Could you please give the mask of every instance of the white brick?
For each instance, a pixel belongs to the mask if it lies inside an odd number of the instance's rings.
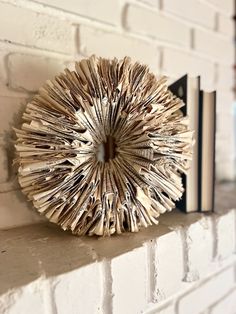
[[[231,114],[233,110],[234,98],[234,96],[233,91],[227,90],[229,91],[225,91],[221,89],[220,89],[218,90],[217,91],[217,114],[223,114],[221,113],[227,114]]]
[[[205,283],[188,294],[187,294],[180,299],[178,305],[178,314],[184,314],[189,313],[194,314],[198,314],[206,309],[215,302],[215,300],[219,299],[230,290],[234,283],[234,272],[233,267],[231,267]]]
[[[0,312],[10,314],[19,314],[32,313],[32,310],[36,314],[41,314],[45,313],[46,306],[44,302],[44,297],[43,293],[49,293],[42,284],[42,280],[36,280],[27,285],[0,296]]]
[[[223,137],[226,138],[230,139],[231,134],[232,136],[232,132],[234,125],[234,118],[232,114],[233,113],[225,113],[223,112],[217,115],[217,132],[225,136]],[[231,145],[233,145],[233,141],[232,141],[231,140]],[[225,149],[223,146],[222,149]],[[232,139],[233,140],[233,137]]]
[[[21,191],[12,191],[10,192],[0,193],[0,221],[1,223],[0,228],[6,229],[37,222],[42,221],[42,218],[35,211],[23,195]]]
[[[149,43],[144,41],[140,40],[121,34],[112,33],[82,25],[79,28],[79,34],[80,52],[85,55],[96,54],[108,58],[114,58],[112,57],[122,58],[125,56],[130,56],[133,60],[137,60],[146,64],[150,66],[153,70],[157,71],[159,62],[159,55],[156,49],[155,45]]]
[[[168,0],[164,0],[163,3],[163,9],[176,15],[184,18],[185,19],[189,20],[212,29],[214,28],[215,18],[215,11],[208,5],[204,3],[200,2],[196,0],[180,0],[176,1]]]
[[[226,13],[227,14],[232,16],[234,13],[234,0],[223,0],[225,1],[219,0],[208,0],[209,2],[210,3],[216,6],[218,10],[219,10]]]
[[[216,222],[217,244],[217,258],[222,259],[229,257],[235,250],[236,233],[235,226],[235,222],[236,218],[234,210],[232,210],[227,213],[225,213],[216,217]]]
[[[103,286],[102,288],[103,281],[100,263],[92,263],[92,264],[79,268],[75,270],[56,277],[53,289],[54,290],[53,299],[56,309],[56,313],[61,314],[68,313],[72,314],[83,313],[87,314],[92,313],[102,313],[102,296]]]
[[[11,136],[13,132],[12,129],[13,125],[15,127],[20,127],[22,121],[21,117],[24,109],[24,105],[27,101],[23,98],[9,97],[1,97],[0,95],[0,115],[1,119],[0,128],[0,135],[3,136]]]
[[[233,64],[234,56],[234,45],[233,40],[226,39],[221,36],[220,36],[213,32],[210,32],[198,29],[194,29],[194,49],[199,52],[204,54],[209,58],[211,58],[219,60],[225,63],[226,64]]]
[[[216,85],[218,89],[225,91],[231,91],[234,86],[234,71],[232,66],[229,66],[218,64],[216,69],[217,73],[217,80]]]
[[[154,301],[160,301],[175,294],[178,291],[184,286],[184,283],[182,282],[184,275],[183,245],[180,232],[177,230],[166,234],[162,237],[158,238],[156,242],[155,263],[156,274],[155,275],[156,281],[156,285],[154,293]]]
[[[38,56],[34,55],[30,55],[17,53],[9,54],[8,60],[8,64],[10,80],[10,86],[15,89],[21,90],[25,90],[33,92],[37,91],[45,82],[46,80],[54,78],[60,71],[64,70],[65,67],[62,60]]]
[[[146,282],[147,278],[146,259],[146,252],[145,247],[141,247],[132,251],[130,251],[126,254],[121,255],[112,259],[111,264],[112,285],[113,301],[113,314],[128,313],[139,313],[146,308],[147,293]]]
[[[211,309],[210,314],[220,314],[224,313],[231,314],[235,314],[236,304],[236,290],[234,289],[230,294],[225,297]]]
[[[0,46],[0,96],[20,97],[23,97],[23,93],[21,92],[14,91],[10,89],[9,88],[8,79],[7,68],[6,64],[7,56],[13,49],[11,45],[7,43],[2,43],[1,41]],[[20,47],[24,49],[26,48]]]
[[[178,21],[176,21],[171,18],[162,15],[151,10],[146,9],[137,6],[129,5],[127,9],[125,25],[127,29],[135,33],[138,33],[165,41],[174,43],[178,45],[185,46],[190,46],[190,29],[185,25]],[[141,21],[145,21],[142,24]]]
[[[227,16],[220,14],[219,13],[218,20],[218,31],[232,38],[233,38],[234,32],[234,21],[232,17],[233,16]]]
[[[232,133],[227,136],[225,132],[223,133],[217,133],[216,136],[216,161],[221,161],[230,160],[230,158],[234,158],[234,146],[233,148],[234,142],[234,138]],[[226,155],[225,144],[226,140],[228,144],[227,150],[227,154]]]
[[[61,10],[75,14],[88,17],[93,19],[98,20],[112,24],[119,24],[120,20],[120,6],[118,0],[109,1],[111,0],[101,0],[97,1],[91,0],[70,0],[69,2],[62,0],[37,0],[37,2],[43,3],[50,6],[55,7]]]
[[[223,159],[225,160],[218,159],[216,162],[216,177],[220,180],[225,180],[225,181],[229,180],[231,181],[236,179],[235,168],[235,164],[236,164],[234,159]]]
[[[0,3],[0,17],[1,23],[5,26],[0,28],[0,39],[3,40],[9,41],[23,45],[37,47],[37,48],[61,52],[67,54],[72,53],[74,48],[74,30],[70,23],[61,20],[57,18],[41,14],[22,8],[17,7],[6,3]]]
[[[204,217],[200,220],[192,224],[185,229],[186,252],[187,260],[185,261],[187,264],[186,266],[187,272],[185,276],[185,280],[190,282],[197,280],[205,275],[210,271],[211,271],[213,255],[213,241],[214,241],[212,229],[212,224],[210,218]]]
[[[178,77],[187,73],[191,76],[196,76],[201,75],[201,86],[213,85],[214,81],[215,72],[214,63],[195,56],[191,53],[187,53],[173,49],[167,48],[163,48],[163,56],[162,73],[166,75]]]

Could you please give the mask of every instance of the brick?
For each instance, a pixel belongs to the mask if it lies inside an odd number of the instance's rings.
[[[229,89],[225,91],[221,89],[218,89],[217,92],[217,109],[216,107],[217,114],[232,114],[234,101],[234,96],[233,91],[232,91]],[[217,125],[217,129],[218,131],[218,127]]]
[[[126,254],[123,254],[111,260],[112,289],[113,299],[113,313],[116,314],[123,313],[127,313],[127,308],[129,313],[141,313],[147,306],[146,302],[147,298],[146,283],[147,278],[146,259],[146,252],[145,247],[141,247],[132,251],[130,251]]]
[[[198,314],[206,309],[215,302],[215,300],[219,299],[230,290],[234,283],[234,271],[232,266],[230,268],[222,272],[191,292],[185,295],[179,300],[178,305],[178,313],[181,314],[189,313],[194,314]]]
[[[37,48],[60,52],[66,54],[72,53],[74,49],[74,30],[72,26],[69,22],[53,17],[38,13],[6,3],[0,3],[0,19],[3,26],[0,30],[0,39],[13,42],[21,45],[37,47]],[[14,21],[14,27],[12,22],[12,21]]]
[[[154,258],[156,274],[155,272],[156,284],[154,294],[154,302],[158,302],[163,300],[173,295],[178,291],[185,285],[182,280],[183,280],[184,274],[183,246],[180,232],[177,229],[156,240],[155,259]]]
[[[208,5],[205,3],[200,2],[196,0],[182,0],[174,1],[170,0],[167,0],[163,1],[163,9],[178,16],[183,17],[183,18],[204,26],[208,28],[213,29],[214,28],[215,20],[215,13],[213,9]]]
[[[218,64],[216,70],[217,76],[216,85],[219,90],[220,88],[220,91],[231,91],[234,86],[234,71],[232,66],[222,65],[223,64]]]
[[[217,247],[217,258],[220,259],[224,259],[232,255],[232,254],[235,250],[236,245],[235,240],[236,242],[235,218],[236,219],[234,210],[232,210],[225,213],[216,217],[216,225]],[[228,208],[224,208],[225,211]]]
[[[225,132],[221,132],[223,133],[216,133],[216,160],[217,162],[230,160],[230,159],[234,158],[234,137],[232,133],[228,134]],[[227,154],[226,152],[225,143],[227,140],[228,145],[227,150]],[[232,127],[231,124],[230,127]]]
[[[232,0],[223,0],[225,1],[219,0],[208,0],[212,5],[216,6],[217,10],[219,10],[231,16],[234,14],[234,1]]]
[[[5,229],[33,223],[38,222],[43,220],[40,215],[33,210],[31,204],[28,203],[26,199],[23,195],[21,191],[9,191],[11,192],[0,193],[0,227]]]
[[[142,62],[148,65],[155,71],[157,71],[159,62],[159,55],[155,45],[150,43],[127,36],[120,34],[108,32],[94,28],[89,27],[84,25],[80,25],[78,33],[79,39],[79,48],[80,52],[84,55],[88,55],[95,54],[108,58],[114,58],[112,57],[122,58],[125,56],[129,56],[135,60]]]
[[[47,293],[50,291],[45,290],[46,286],[43,286],[43,282],[40,280],[36,280],[27,285],[22,287],[16,291],[10,292],[4,295],[0,295],[0,312],[3,313],[17,314],[26,313],[31,313],[33,308],[34,314],[40,314],[45,313],[45,307],[46,307],[43,293]]]
[[[218,31],[232,38],[233,38],[234,32],[234,22],[232,17],[227,16],[220,14],[219,13],[218,20]]]
[[[232,181],[236,179],[235,170],[235,158],[230,158],[226,159],[222,159],[224,160],[218,159],[216,161],[216,176],[218,180],[227,181]]]
[[[55,304],[56,309],[56,313],[61,314],[68,313],[75,314],[79,312],[84,313],[102,313],[102,296],[103,286],[102,288],[103,281],[100,263],[94,263],[82,267],[70,272],[57,276],[53,285],[53,300]]]
[[[194,48],[196,51],[201,53],[207,56],[208,58],[220,60],[222,62],[229,65],[233,64],[234,56],[234,45],[232,40],[225,39],[225,38],[213,32],[206,31],[198,29],[194,29]]]
[[[8,56],[8,63],[10,82],[9,82],[11,87],[18,90],[26,90],[31,92],[35,92],[44,84],[46,80],[54,78],[57,74],[65,68],[62,60],[47,57],[32,55],[17,53],[13,53]]]
[[[172,19],[154,11],[137,6],[129,5],[127,8],[125,25],[128,30],[133,32],[138,33],[165,41],[166,42],[170,42],[178,45],[187,47],[190,46],[190,29],[185,25],[178,21]],[[145,21],[144,23],[140,23],[140,21]]]
[[[178,78],[178,77],[187,73],[191,76],[196,76],[201,75],[201,82],[202,86],[205,85],[213,85],[214,81],[215,72],[214,63],[199,57],[197,57],[190,53],[186,53],[178,50],[167,48],[163,48],[163,53],[162,72],[163,74]],[[184,68],[183,66],[184,63]]]
[[[227,110],[224,114],[224,111],[217,115],[217,132],[221,133],[219,134],[224,134],[224,137],[229,139],[231,134],[234,127],[234,118],[232,113],[230,111],[228,114]],[[222,147],[222,149],[226,149],[224,148]],[[233,143],[232,144],[233,146]]]
[[[236,291],[235,289],[226,296],[219,302],[214,306],[211,309],[209,314],[220,314],[224,313],[231,314],[235,314],[236,304]]]
[[[83,1],[85,0],[70,0],[70,3],[63,0],[38,0],[36,1],[45,4],[51,6],[67,12],[70,12],[74,14],[83,16],[87,17],[104,22],[117,25],[120,21],[120,7],[118,0],[109,1],[111,0],[101,0],[97,1],[89,0]]]
[[[187,271],[185,275],[185,280],[190,282],[200,279],[198,278],[203,278],[206,274],[210,272],[212,267],[213,253],[213,243],[214,241],[212,229],[212,224],[210,218],[204,217],[203,218],[187,227],[186,226],[185,233],[185,238],[186,244],[185,242],[186,268]]]
[[[1,102],[0,109],[1,122],[0,127],[0,135],[3,136],[11,137],[13,133],[12,129],[13,125],[15,127],[20,127],[22,121],[21,117],[24,109],[24,105],[26,102],[25,98],[7,97],[2,96],[0,99]]]

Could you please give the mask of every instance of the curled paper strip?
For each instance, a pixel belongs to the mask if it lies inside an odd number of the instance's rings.
[[[15,130],[17,138],[16,148],[19,182],[23,192],[39,212],[53,222],[77,235],[94,235],[104,236],[127,231],[136,232],[141,228],[158,223],[158,215],[174,208],[174,202],[180,198],[183,192],[180,173],[187,170],[192,151],[192,133],[188,127],[188,122],[179,109],[184,106],[183,102],[168,90],[165,78],[157,79],[149,70],[147,66],[131,62],[130,58],[126,57],[120,61],[116,59],[110,60],[93,56],[75,63],[75,72],[67,69],[53,80],[47,82],[27,106],[23,116],[24,122],[20,130]]]

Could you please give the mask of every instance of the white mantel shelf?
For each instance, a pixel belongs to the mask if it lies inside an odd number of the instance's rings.
[[[0,313],[35,314],[45,314],[102,313],[106,314],[115,313],[123,314],[152,313],[168,313],[189,314],[188,309],[199,299],[191,310],[191,314],[198,314],[208,309],[212,312],[222,298],[236,294],[236,283],[235,279],[236,267],[236,192],[235,185],[226,184],[217,187],[216,196],[216,212],[212,214],[205,214],[195,213],[186,215],[175,209],[170,213],[160,216],[160,225],[150,227],[136,234],[126,234],[109,238],[95,238],[83,237],[79,238],[61,230],[55,225],[48,223],[42,223],[9,230],[0,231]],[[213,294],[206,298],[206,294],[215,289]]]

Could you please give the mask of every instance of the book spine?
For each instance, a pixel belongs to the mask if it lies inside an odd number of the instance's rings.
[[[198,154],[198,211],[201,211],[201,203],[202,193],[201,189],[202,175],[202,136],[203,132],[202,128],[203,124],[203,92],[204,91],[200,90],[199,95],[199,127],[198,125],[199,129],[198,146],[199,147]]]
[[[217,101],[216,96],[217,98],[216,91],[214,91],[214,117],[213,115],[214,123],[214,132],[213,155],[213,185],[212,202],[212,211],[214,211],[215,205],[215,181],[216,179],[215,174],[216,171],[215,167],[215,163],[216,147],[216,105]]]

